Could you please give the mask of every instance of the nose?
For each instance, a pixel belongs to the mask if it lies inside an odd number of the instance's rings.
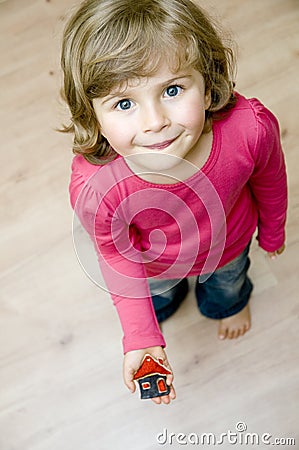
[[[150,103],[142,108],[142,128],[144,133],[157,132],[161,131],[164,128],[170,126],[170,119],[168,114],[165,108],[159,103]]]

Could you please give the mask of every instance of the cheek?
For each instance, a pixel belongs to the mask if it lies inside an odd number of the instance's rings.
[[[204,125],[205,119],[205,109],[202,103],[197,101],[190,102],[185,108],[180,109],[179,113],[181,123],[188,129],[191,131],[192,130],[195,132],[200,132],[201,134]]]
[[[100,124],[101,133],[108,141],[111,146],[119,153],[121,153],[122,148],[125,148],[129,146],[131,142],[133,134],[131,129],[127,125],[120,121],[114,120],[103,120]]]
[[[112,113],[108,113],[104,111],[97,105],[95,105],[94,109],[99,125],[100,131],[102,136],[105,137],[113,148],[117,149],[121,143],[129,139],[130,128],[126,122],[128,121],[122,119],[118,114]]]

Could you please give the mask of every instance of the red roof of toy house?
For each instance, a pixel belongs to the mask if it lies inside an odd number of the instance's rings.
[[[145,355],[144,359],[140,367],[136,373],[135,374],[133,379],[136,380],[144,377],[150,375],[158,373],[159,374],[164,375],[171,374],[171,371],[167,369],[164,365],[155,359],[150,355]]]

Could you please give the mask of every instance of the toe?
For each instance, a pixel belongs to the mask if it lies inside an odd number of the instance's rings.
[[[249,332],[250,327],[250,323],[246,323],[244,326],[244,332],[245,334],[248,330]]]
[[[244,335],[246,331],[245,326],[243,326],[239,331],[239,336],[243,336]]]
[[[218,335],[219,339],[223,340],[226,339],[227,335],[227,328],[219,326],[219,328]]]
[[[229,339],[233,339],[235,334],[235,330],[230,330],[228,333],[228,335]]]
[[[241,330],[239,329],[235,330],[234,339],[235,337],[235,339],[239,337],[240,335]]]

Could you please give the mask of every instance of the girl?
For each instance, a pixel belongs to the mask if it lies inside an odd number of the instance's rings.
[[[196,276],[196,297],[201,313],[219,321],[218,336],[222,339],[239,337],[250,328],[249,299],[253,286],[247,274],[249,263],[248,255],[251,238],[257,227],[259,244],[272,258],[284,250],[287,197],[285,168],[277,120],[257,99],[247,99],[233,90],[234,60],[232,50],[224,45],[206,14],[189,0],[86,0],[69,20],[63,36],[62,65],[64,76],[63,94],[71,113],[71,125],[63,130],[74,133],[74,154],[70,191],[72,206],[95,246],[103,279],[117,309],[124,333],[124,382],[134,392],[133,376],[147,352],[162,360],[170,368],[164,349],[165,342],[158,324],[174,313],[188,292],[188,277]],[[171,388],[170,395],[154,398],[155,403],[168,403],[176,397],[170,374],[167,381]]]

